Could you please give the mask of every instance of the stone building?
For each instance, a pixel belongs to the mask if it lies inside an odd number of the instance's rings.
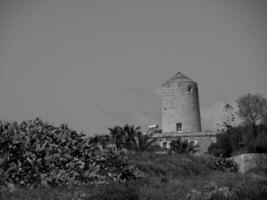
[[[199,152],[201,154],[206,152],[208,147],[211,143],[216,141],[217,132],[207,131],[202,132],[201,127],[201,119],[199,102],[198,87],[197,83],[192,80],[186,76],[179,72],[171,78],[162,84],[161,90],[162,102],[162,117],[162,123],[161,125],[162,129],[162,133],[155,133],[152,137],[156,138],[161,146],[168,148],[170,141],[179,138],[179,137],[183,140],[194,142],[194,144],[198,144],[199,148],[198,154]]]

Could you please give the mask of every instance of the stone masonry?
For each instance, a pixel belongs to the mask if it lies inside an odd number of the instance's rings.
[[[177,126],[176,128],[177,123],[181,123],[181,132],[201,132],[200,110],[199,106],[198,89],[197,83],[193,81],[181,73],[179,72],[174,75],[171,79],[162,84],[162,133],[175,132],[177,131]]]
[[[201,129],[201,123],[199,102],[198,91],[198,84],[186,76],[179,72],[173,76],[173,77],[162,84],[161,92],[162,94],[162,133],[155,133],[152,137],[156,138],[161,146],[169,147],[169,142],[180,137],[182,140],[193,141],[194,143],[199,145],[199,149],[198,153],[201,154],[205,153],[210,144],[216,141],[216,135],[219,133],[214,131],[202,132]]]

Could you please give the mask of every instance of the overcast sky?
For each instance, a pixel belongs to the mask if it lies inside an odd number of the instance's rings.
[[[267,64],[266,14],[267,4],[265,0],[170,0],[44,0],[0,0],[0,119],[21,121],[38,117],[55,124],[68,123],[72,128],[90,135],[105,133],[108,127],[127,123],[146,127],[151,124],[160,124],[160,96],[158,92],[162,83],[179,71],[198,82],[203,129],[216,129],[216,124],[220,118],[222,105],[233,101],[239,96],[249,93],[260,93],[267,97]]]

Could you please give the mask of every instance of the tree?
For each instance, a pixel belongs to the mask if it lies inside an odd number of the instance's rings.
[[[129,150],[139,151],[143,151],[148,150],[151,146],[151,145],[155,143],[156,139],[149,137],[151,136],[145,135],[141,132],[140,127],[137,127],[126,124],[124,127],[116,126],[113,128],[109,128],[110,134],[113,139],[114,144],[115,144],[118,149],[125,148]]]
[[[216,136],[216,142],[211,144],[208,149],[208,153],[209,153],[215,156],[230,157],[233,153],[237,151],[242,147],[244,140],[242,136],[243,129],[241,126],[237,126],[236,123],[236,114],[237,114],[235,110],[230,104],[226,104],[223,108],[223,111],[226,117],[222,122],[221,124],[217,124],[222,126],[221,133]]]
[[[139,151],[139,152],[148,150],[157,140],[156,139],[149,136],[150,135],[145,135],[141,132],[137,132],[137,136],[134,138],[136,146],[135,147],[135,151]]]
[[[109,135],[97,135],[90,137],[89,142],[89,143],[99,147],[103,149],[105,149],[110,142],[111,139]]]
[[[227,117],[226,118],[222,123],[223,129],[223,131],[227,131],[230,132],[232,128],[236,126],[236,114],[235,110],[230,104],[226,104],[223,108],[223,112],[225,113]]]
[[[119,126],[115,126],[114,128],[108,128],[110,132],[110,134],[115,145],[117,149],[121,149],[124,145],[125,136],[125,132],[122,130],[124,129]]]
[[[127,124],[123,127],[123,131],[125,132],[126,139],[125,137],[125,146],[128,150],[132,150],[136,149],[138,144],[136,140],[136,138],[138,134],[142,134],[140,128],[141,127],[136,127],[132,125]]]
[[[265,116],[266,118],[267,110],[267,101],[261,94],[257,94],[253,95],[249,93],[249,94],[239,97],[236,101],[238,109],[237,115],[243,120],[244,124],[252,125],[253,129],[253,133],[256,138],[257,134],[257,126],[259,123],[263,123]]]

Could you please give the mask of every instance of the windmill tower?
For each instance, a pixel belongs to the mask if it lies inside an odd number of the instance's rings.
[[[198,92],[198,88],[197,83],[191,80],[191,79],[179,72],[173,76],[173,77],[162,84],[161,92],[162,94],[162,133],[181,133],[186,134],[186,132],[201,132],[201,124],[200,113]]]

